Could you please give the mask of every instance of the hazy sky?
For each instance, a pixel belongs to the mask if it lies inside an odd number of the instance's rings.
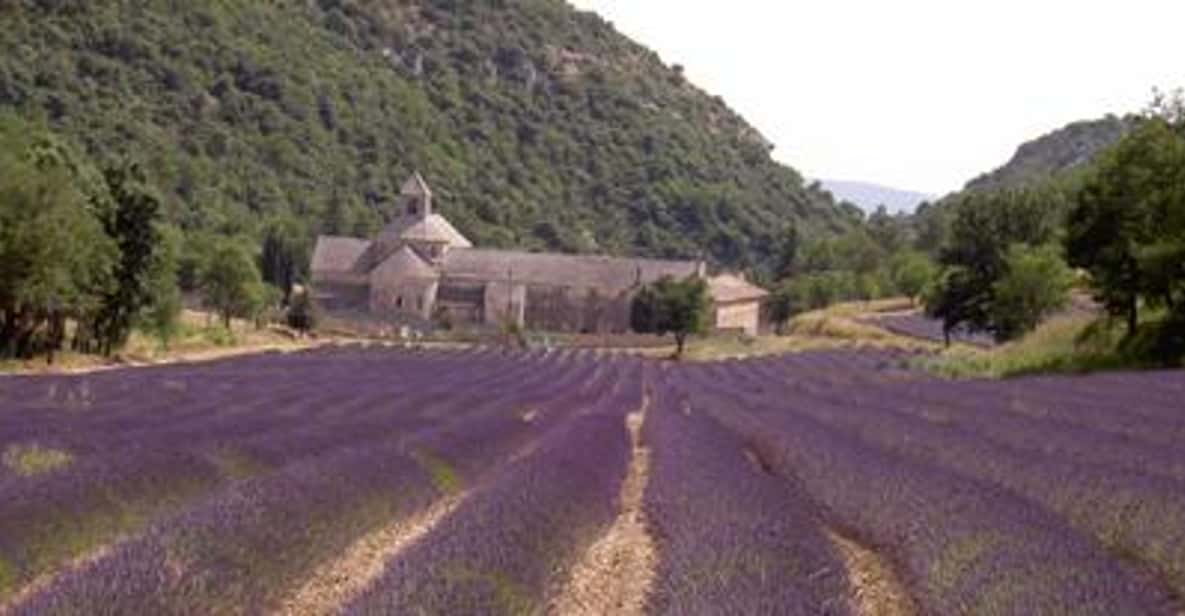
[[[1149,100],[1153,86],[1168,88],[1185,85],[1185,0],[729,0],[570,0],[578,7],[597,11],[626,34],[660,53],[665,62],[683,64],[693,82],[725,99],[778,146],[774,155],[811,177],[878,182],[905,189],[942,193],[959,188],[967,179],[1004,163],[1022,142],[1076,120],[1140,110]]]

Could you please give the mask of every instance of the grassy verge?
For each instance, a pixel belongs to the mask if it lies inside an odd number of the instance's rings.
[[[68,352],[57,353],[51,366],[43,356],[29,360],[0,360],[0,373],[65,373],[84,372],[122,366],[131,366],[190,361],[206,361],[226,357],[277,350],[295,350],[309,347],[314,341],[299,338],[286,328],[272,327],[256,328],[253,323],[234,321],[230,330],[205,313],[187,310],[182,315],[176,335],[165,345],[157,338],[140,331],[133,332],[126,346],[112,358]]]
[[[920,366],[935,374],[950,378],[1003,378],[1035,374],[1069,374],[1108,370],[1149,368],[1153,366],[1121,351],[1122,329],[1093,316],[1074,315],[1050,319],[1033,332],[1016,341],[987,350],[966,347],[950,349],[937,356],[919,360]]]
[[[824,309],[801,314],[788,322],[783,335],[765,335],[754,337],[731,334],[718,334],[690,340],[684,359],[691,361],[710,361],[831,349],[852,348],[899,349],[913,351],[939,351],[941,346],[932,342],[897,334],[872,324],[862,322],[859,318],[872,314],[911,310],[911,303],[905,299],[890,299],[868,302],[856,302],[840,304]],[[669,355],[674,352],[672,346],[653,350],[650,355]]]

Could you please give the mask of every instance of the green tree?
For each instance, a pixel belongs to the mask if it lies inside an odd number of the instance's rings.
[[[778,333],[782,333],[786,324],[791,318],[807,309],[807,303],[801,279],[792,279],[783,282],[776,287],[769,298],[769,315]]]
[[[35,127],[0,118],[0,355],[27,357],[46,351],[50,361],[65,341],[67,321],[90,322],[100,304],[100,298],[111,288],[116,246],[105,233],[93,209],[93,199],[100,191],[93,182],[93,169],[86,168],[69,147]]]
[[[182,243],[181,233],[174,228],[164,227],[159,232],[159,242],[148,277],[149,283],[148,288],[149,302],[142,310],[140,324],[160,340],[162,346],[167,349],[178,330],[179,318],[183,304],[178,278],[180,248]]]
[[[307,233],[291,216],[270,221],[265,228],[260,261],[261,274],[264,281],[281,290],[283,297],[283,304],[288,305],[291,299],[294,286],[304,279],[310,257],[310,252]]]
[[[776,265],[776,276],[780,278],[788,277],[795,274],[798,266],[799,254],[801,247],[801,240],[797,225],[792,223],[786,227],[778,247],[778,253]]]
[[[293,294],[287,310],[287,325],[301,334],[306,334],[316,327],[317,318],[314,304],[307,287]]]
[[[899,293],[906,295],[915,304],[937,275],[937,269],[931,259],[923,253],[912,251],[902,251],[893,256],[889,265],[889,270],[893,285]]]
[[[951,346],[951,332],[978,319],[987,320],[984,316],[989,308],[976,283],[978,277],[970,268],[956,265],[943,268],[925,298],[926,315],[943,320],[943,332],[946,346]]]
[[[631,305],[631,324],[634,330],[643,333],[655,333],[659,335],[673,334],[676,341],[676,357],[682,357],[688,335],[705,333],[710,323],[709,297],[707,283],[697,275],[681,280],[665,277],[639,290]]]
[[[232,317],[254,318],[258,313],[264,301],[261,278],[254,259],[241,238],[222,238],[217,241],[201,275],[201,285],[207,304],[219,314],[226,328],[230,330]]]
[[[927,303],[927,314],[942,319],[947,333],[960,326],[976,331],[998,332],[992,311],[996,282],[1007,272],[1006,255],[1013,244],[1041,245],[1051,241],[1060,225],[1065,207],[1065,194],[1053,187],[1037,188],[986,193],[967,193],[955,203],[947,241],[941,252],[940,265],[945,269]]]
[[[151,300],[152,270],[160,239],[157,227],[160,220],[160,201],[148,186],[143,171],[138,165],[129,164],[105,170],[104,177],[109,197],[100,206],[100,215],[106,234],[114,240],[119,252],[114,271],[115,282],[103,297],[101,307],[91,327],[101,354],[109,355],[117,348],[125,344],[136,319]]]
[[[1135,334],[1138,326],[1141,299],[1173,306],[1185,300],[1185,270],[1181,265],[1185,256],[1185,137],[1180,129],[1160,116],[1143,119],[1135,130],[1101,158],[1093,174],[1088,178],[1069,219],[1066,243],[1070,263],[1089,272],[1097,297],[1112,315],[1125,317],[1129,336]]]
[[[886,253],[894,253],[901,249],[905,242],[905,233],[902,220],[890,214],[885,205],[880,205],[869,217],[865,225],[872,240]]]
[[[1020,243],[1009,248],[1005,261],[1006,272],[993,286],[991,313],[996,335],[1001,340],[1013,340],[1034,329],[1048,316],[1066,306],[1074,280],[1073,273],[1065,263],[1056,246],[1048,245],[1033,248]]]

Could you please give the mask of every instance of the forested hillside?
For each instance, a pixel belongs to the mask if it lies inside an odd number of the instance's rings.
[[[1101,119],[1075,122],[1021,145],[1011,159],[1005,164],[968,182],[964,190],[987,191],[1022,187],[1027,185],[1038,184],[1068,172],[1088,166],[1104,151],[1114,145],[1133,128],[1133,119],[1109,115]]]
[[[389,212],[398,186],[413,169],[420,169],[436,189],[442,212],[479,245],[690,257],[702,254],[729,266],[769,266],[788,223],[810,233],[847,228],[851,219],[819,187],[806,187],[799,173],[770,160],[770,145],[723,102],[685,81],[680,66],[666,66],[653,52],[629,40],[598,16],[577,11],[561,0],[335,0],[266,2],[167,0],[0,0],[0,107],[47,126],[104,164],[136,158],[163,195],[168,217],[190,235],[205,233],[259,235],[270,219],[294,217],[303,233],[365,234],[376,230]]]
[[[1099,158],[1134,129],[1139,117],[1132,114],[1122,118],[1114,115],[1108,115],[1100,119],[1075,122],[1020,145],[1012,158],[1004,164],[967,182],[963,190],[945,196],[934,202],[924,203],[904,222],[927,250],[936,255],[946,237],[956,205],[965,201],[979,201],[992,198],[995,193],[1025,190],[1033,190],[1042,194],[1052,219],[1061,225],[1068,210],[1071,195],[1077,191],[1084,177]]]

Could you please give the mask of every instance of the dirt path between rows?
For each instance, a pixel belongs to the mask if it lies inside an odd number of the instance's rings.
[[[830,530],[829,537],[838,550],[847,568],[849,580],[854,595],[850,599],[853,610],[862,616],[914,616],[919,613],[917,607],[906,589],[887,562],[873,550]]]
[[[386,564],[431,531],[443,519],[453,512],[465,499],[465,493],[459,493],[444,498],[422,513],[389,525],[358,540],[339,557],[318,568],[303,585],[275,614],[285,616],[319,616],[339,613],[342,607],[360,594],[383,574]]]
[[[111,554],[120,543],[117,541],[101,547],[91,552],[75,558],[59,567],[38,576],[23,586],[5,600],[0,601],[0,616],[15,613],[16,609],[40,593],[50,588],[59,580],[71,573],[89,566],[101,560]]]
[[[650,402],[648,397],[638,412],[629,415],[626,420],[633,445],[632,458],[621,492],[621,511],[612,526],[586,553],[581,561],[574,567],[568,580],[548,607],[548,613],[558,616],[585,616],[600,615],[631,616],[643,614],[654,578],[657,564],[657,549],[646,528],[643,507],[643,496],[649,479],[650,451],[641,444],[640,431]]]

